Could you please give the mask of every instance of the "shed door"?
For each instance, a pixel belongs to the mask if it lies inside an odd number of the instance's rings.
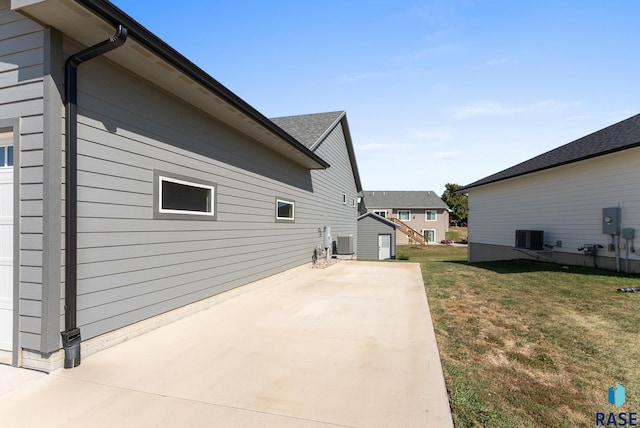
[[[378,239],[379,250],[378,259],[381,260],[391,259],[391,235],[379,235]]]
[[[13,314],[13,145],[13,132],[0,132],[0,350],[12,350]]]

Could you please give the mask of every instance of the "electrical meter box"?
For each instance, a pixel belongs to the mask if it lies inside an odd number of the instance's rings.
[[[623,239],[628,240],[633,240],[634,238],[635,230],[632,228],[625,228],[623,229],[622,230],[622,235]]]
[[[603,234],[614,235],[619,235],[621,226],[621,207],[610,207],[608,208],[603,208],[602,225],[602,230]]]

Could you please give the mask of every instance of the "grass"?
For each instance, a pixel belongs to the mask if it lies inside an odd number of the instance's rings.
[[[446,235],[445,238],[453,240],[455,242],[460,242],[462,238],[466,239],[468,235],[467,228],[468,227],[457,227],[451,226],[445,235]]]
[[[399,246],[398,251],[409,256],[411,262],[420,262],[456,427],[490,426],[494,427],[526,427],[541,426],[566,427],[595,425],[595,412],[640,412],[640,348],[637,341],[640,328],[640,293],[617,293],[616,288],[638,286],[640,278],[592,269],[524,261],[513,261],[470,264],[466,263],[466,249],[447,246]],[[626,387],[626,402],[618,409],[607,403],[607,388],[617,382]]]

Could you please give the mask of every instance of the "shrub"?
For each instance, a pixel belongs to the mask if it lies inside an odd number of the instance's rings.
[[[400,260],[408,260],[411,258],[408,255],[401,253],[397,255],[397,259]]]

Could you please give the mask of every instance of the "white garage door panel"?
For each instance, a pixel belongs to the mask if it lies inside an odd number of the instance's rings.
[[[1,166],[0,169],[0,349],[5,350],[12,350],[13,322],[13,168]],[[1,138],[7,135],[7,133],[0,133],[0,149],[4,148],[2,142],[6,142],[6,138]]]

